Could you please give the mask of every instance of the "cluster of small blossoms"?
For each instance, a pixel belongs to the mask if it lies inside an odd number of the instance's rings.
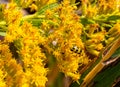
[[[4,60],[3,59],[4,59],[4,57],[2,58],[2,54],[6,53],[5,56],[7,56],[8,58],[11,56],[9,54],[7,54],[8,53],[7,51],[9,50],[7,49],[8,47],[7,45],[3,45],[2,42],[0,41],[0,85],[1,87],[5,87],[6,86],[6,82],[4,81],[4,79],[6,75],[6,72],[4,68]],[[2,50],[4,50],[3,53]],[[3,47],[3,48],[2,48]],[[7,52],[7,53],[6,53]]]
[[[1,67],[0,72],[0,86],[2,87],[6,87],[5,82],[3,79],[5,76],[4,72],[3,71]]]
[[[48,43],[45,43],[47,44],[43,46],[49,46],[47,47],[46,47],[49,51],[51,53],[56,57],[57,63],[59,68],[61,72],[65,73],[65,75],[70,77],[75,81],[76,81],[80,78],[79,67],[83,65],[87,65],[89,61],[88,57],[85,52],[85,49],[84,44],[81,39],[82,27],[82,26],[79,22],[79,16],[76,14],[75,13],[76,6],[71,6],[69,1],[68,0],[64,0],[58,7],[51,11],[49,10],[46,11],[45,16],[46,17],[44,21],[43,21],[41,26],[39,27],[43,30],[43,34],[47,37]]]
[[[108,32],[109,35],[111,35],[111,37],[117,37],[120,33],[120,22],[117,22]]]
[[[100,51],[108,44],[112,42],[111,41],[115,39],[116,35],[118,36],[119,34],[119,22],[113,24],[112,22],[106,22],[109,20],[106,20],[108,14],[109,16],[111,13],[116,15],[119,10],[120,1],[118,0],[98,0],[98,1],[94,3],[96,4],[91,4],[89,0],[86,0],[86,4],[85,1],[81,1],[84,2],[86,5],[86,9],[85,11],[86,13],[82,15],[89,19],[92,22],[89,24],[84,25],[84,29],[83,31],[85,32],[83,32],[86,36],[86,40],[84,41],[86,50],[91,54],[95,56],[99,56]],[[103,14],[105,16],[104,14],[107,14],[105,18],[104,16],[102,19]],[[83,12],[84,12],[83,8],[82,11]],[[83,6],[85,6],[84,3]]]
[[[101,13],[105,14],[109,12],[110,13],[118,9],[118,6],[120,2],[119,0],[98,0],[98,5],[99,13]]]
[[[41,47],[40,49],[39,44],[42,44],[44,42],[44,38],[40,36],[40,34],[38,30],[39,29],[37,29],[33,27],[32,26],[32,25],[26,22],[21,26],[21,29],[23,29],[23,33],[24,33],[22,37],[24,38],[20,38],[20,43],[18,43],[22,46],[20,50],[19,49],[19,53],[21,56],[23,62],[24,60],[24,67],[27,77],[29,80],[29,84],[38,86],[43,87],[45,87],[45,84],[47,80],[46,74],[47,76],[47,68],[44,68],[45,66],[46,57],[44,53],[41,52]]]
[[[22,77],[24,76],[24,73],[20,64],[19,65],[15,59],[14,57],[13,59],[12,53],[11,53],[9,48],[8,43],[2,42],[0,44],[0,49],[1,55],[0,53],[1,71],[2,71],[1,74],[2,74],[0,80],[1,78],[1,82],[0,83],[2,83],[2,80],[4,84],[0,84],[2,86],[0,87],[15,86],[21,87],[19,86],[24,86],[26,82],[23,81],[27,78]]]
[[[120,22],[119,21],[115,22],[112,26],[113,27],[107,28],[108,30],[106,33],[105,40],[105,44],[107,44],[107,45],[111,43],[115,40],[119,38],[120,36]],[[106,28],[105,27],[105,29],[106,29]]]
[[[76,11],[77,7],[74,5],[70,5],[70,4],[69,0],[64,0],[59,6],[54,9],[50,10],[46,10],[44,17],[41,24],[38,29],[37,27],[33,27],[30,23],[22,21],[21,22],[22,16],[22,15],[19,8],[13,3],[8,4],[4,9],[3,14],[4,14],[4,18],[6,22],[8,30],[6,31],[6,35],[3,41],[0,42],[0,75],[1,73],[0,80],[0,86],[3,87],[7,86],[24,87],[29,87],[33,86],[38,87],[45,87],[45,83],[47,82],[47,78],[48,68],[44,68],[49,66],[50,65],[46,66],[49,61],[49,56],[53,55],[56,59],[57,66],[61,72],[65,73],[65,75],[71,77],[74,81],[78,81],[78,79],[80,79],[81,72],[92,63],[90,58],[91,54],[95,56],[91,56],[93,57],[98,57],[99,54],[106,44],[109,44],[116,36],[116,34],[120,34],[119,28],[120,24],[119,22],[115,23],[112,28],[101,26],[102,24],[103,23],[99,24],[99,20],[101,22],[99,19],[96,23],[92,23],[84,25],[81,24],[80,17],[85,17],[89,19],[94,19],[96,20],[99,15],[99,14],[110,13],[117,8],[116,6],[117,2],[112,0],[106,1],[108,0],[97,0],[99,1],[95,5],[91,5],[88,0],[82,0],[83,7],[84,6],[86,6],[83,12],[83,9],[82,12],[82,16],[77,16]],[[39,6],[36,2],[40,3],[41,1],[41,6],[49,2],[49,0],[43,0],[45,1],[39,0],[21,0],[21,3],[24,3],[27,8],[31,3],[31,10],[36,10],[40,7]],[[35,1],[35,4],[33,5],[33,1]],[[55,0],[50,0],[50,1],[54,1]],[[28,1],[28,3],[25,2]],[[85,10],[85,15],[84,13]]]
[[[46,61],[46,57],[44,53],[43,54],[39,45],[40,44],[44,43],[44,37],[41,36],[37,28],[33,27],[30,23],[26,22],[21,23],[20,20],[21,22],[22,17],[20,11],[18,11],[16,6],[14,3],[10,3],[6,8],[4,11],[4,13],[5,19],[8,25],[8,29],[5,36],[4,41],[1,41],[0,46],[0,56],[1,64],[3,61],[3,70],[1,70],[5,73],[5,77],[0,79],[3,79],[0,81],[4,80],[3,85],[9,86],[22,87],[29,87],[33,86],[40,87],[45,87],[45,85],[47,81],[47,77],[46,77],[48,70],[49,69],[45,68]],[[2,72],[0,73],[2,74]],[[0,76],[2,77],[2,75]]]
[[[98,9],[96,5],[92,6],[91,4],[88,4],[88,6],[86,10],[86,17],[91,18],[97,15],[98,11]]]
[[[4,6],[5,7],[3,8],[7,10],[4,10],[4,14],[5,19],[7,23],[8,24],[13,24],[17,25],[20,24],[20,21],[22,17],[22,15],[20,11],[20,7],[19,9],[15,3],[9,3],[11,4],[6,4],[8,5]],[[12,12],[11,13],[11,11],[12,11]]]
[[[89,18],[93,18],[99,15],[104,14],[110,14],[115,11],[119,11],[120,9],[120,1],[118,0],[93,0],[95,1],[87,0],[83,0],[81,1],[82,7],[81,5],[79,9],[82,10],[82,14],[87,17]]]
[[[88,52],[93,55],[98,56],[100,52],[104,47],[103,45],[103,41],[105,41],[105,37],[107,34],[107,32],[103,29],[104,30],[100,29],[100,28],[99,24],[90,24],[86,26],[86,28],[85,33],[88,39],[86,39],[85,44],[85,46]]]
[[[41,8],[42,6],[56,2],[56,0],[20,0],[20,5],[24,8],[31,8],[31,12],[33,10],[37,10],[37,8]]]

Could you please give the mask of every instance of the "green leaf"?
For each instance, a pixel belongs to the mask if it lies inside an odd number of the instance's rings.
[[[52,9],[58,6],[60,4],[56,3],[51,3],[51,4],[43,6],[41,9],[40,8],[36,14],[39,15],[45,13],[46,10],[48,9]]]
[[[14,0],[15,3],[19,6],[20,6],[21,0]]]
[[[112,56],[112,58],[114,58],[118,56],[120,56],[120,48],[118,48]]]
[[[41,24],[43,20],[44,19],[38,19],[32,18],[34,19],[27,19],[28,22],[32,23],[33,26],[39,27]]]
[[[120,15],[111,15],[113,16],[109,16],[107,19],[107,21],[115,21],[120,19]]]
[[[6,36],[6,32],[0,32],[0,36]]]
[[[96,22],[91,19],[85,18],[80,18],[80,22],[84,25],[93,24]]]
[[[101,71],[101,72],[96,75],[92,82],[93,85],[90,87],[112,87],[112,85],[116,79],[120,76],[120,61],[117,60],[112,66],[112,64],[108,66],[106,66],[106,68]],[[111,57],[111,58],[115,58],[120,56],[120,48],[118,48]]]

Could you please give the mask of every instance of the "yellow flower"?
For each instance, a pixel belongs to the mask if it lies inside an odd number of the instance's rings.
[[[28,6],[33,3],[33,0],[20,0],[20,5],[24,8],[30,7]],[[38,1],[39,0],[37,0],[37,1]]]
[[[10,3],[9,2],[8,7],[6,7],[3,13],[4,13],[4,17],[8,24],[12,24],[19,25],[20,23],[21,17],[22,19],[22,14],[18,9],[15,3]]]
[[[34,4],[33,4],[28,7],[30,7],[30,11],[33,12],[38,10],[38,7]]]
[[[108,31],[108,34],[110,34],[110,36],[114,37],[112,36],[116,36],[120,35],[120,23],[118,22]]]
[[[45,83],[47,82],[47,77],[46,77],[48,68],[47,70],[45,67],[44,69],[46,57],[44,53],[42,53],[41,48],[40,50],[39,44],[43,44],[44,40],[45,41],[43,37],[41,36],[40,35],[39,30],[38,30],[30,24],[26,22],[25,22],[20,26],[16,25],[14,26],[13,24],[9,24],[7,34],[5,38],[5,43],[7,44],[0,44],[0,51],[2,51],[2,54],[1,52],[0,57],[6,62],[4,67],[5,67],[6,72],[8,73],[6,77],[6,81],[4,82],[10,86],[28,86],[33,86],[35,84],[36,86],[45,87]],[[19,58],[15,60],[15,58],[11,58],[13,57],[11,56],[15,54],[11,54],[11,49],[9,49],[9,43],[11,43],[12,42],[14,44],[17,49],[18,50],[12,50],[15,51],[18,53]],[[43,71],[38,71],[38,67],[41,70]],[[24,63],[20,63],[20,61],[22,62]],[[14,53],[13,51],[12,53]],[[35,77],[32,77],[33,76]],[[25,78],[22,78],[23,77]],[[32,81],[34,82],[31,82]]]
[[[96,44],[96,48],[95,46],[96,50],[102,50],[103,48],[103,46],[101,42],[100,44]]]
[[[70,73],[67,73],[67,77],[68,76],[72,77],[74,81],[78,81],[78,79],[79,79],[81,75],[80,74],[76,74],[72,73],[68,72]]]
[[[3,70],[2,69],[1,67],[0,72],[0,87],[6,87],[6,82],[4,81],[5,75]]]
[[[86,17],[91,18],[97,15],[98,9],[96,6],[93,6],[89,4],[89,6],[87,8],[86,13]]]
[[[54,13],[50,10],[46,10],[45,14],[46,18],[49,18],[47,19],[52,18],[53,14]]]
[[[106,0],[98,0],[98,7],[100,15],[101,13],[105,14],[110,13],[114,11],[118,10],[118,7],[116,6],[119,1],[117,0],[108,0],[110,1]]]
[[[67,75],[71,77],[72,77],[73,80],[77,81],[79,79],[80,75],[81,74],[76,72],[78,72],[79,65],[80,66],[83,64],[87,65],[89,61],[89,60],[86,54],[83,50],[85,50],[84,47],[84,45],[81,39],[82,27],[82,26],[79,21],[79,16],[74,13],[74,11],[75,7],[71,6],[70,7],[70,2],[68,0],[64,0],[62,3],[62,5],[60,5],[54,10],[52,10],[52,13],[48,10],[47,13],[48,16],[49,14],[49,20],[47,17],[43,22],[41,28],[42,29],[46,31],[44,32],[48,34],[46,35],[45,35],[48,39],[46,41],[45,46],[47,50],[53,49],[51,51],[56,58],[58,66],[60,70],[61,71]],[[79,47],[82,51],[82,53],[78,54],[70,50],[73,45],[75,45]],[[55,25],[52,25],[52,26],[48,24],[50,20],[51,21],[54,23],[54,20],[57,20],[58,25],[56,28]],[[56,14],[58,14],[58,19],[54,18],[53,16],[55,11]],[[81,65],[78,64],[81,63]],[[68,74],[69,73],[71,74]]]
[[[56,0],[48,0],[47,4],[50,4],[56,2]]]

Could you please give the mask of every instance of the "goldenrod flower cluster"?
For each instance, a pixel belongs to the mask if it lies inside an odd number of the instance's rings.
[[[56,0],[21,0],[20,6],[23,8],[31,7],[30,8],[31,11],[35,10],[39,12],[34,14],[26,16],[24,18],[20,7],[16,7],[18,5],[12,2],[5,6],[4,5],[3,12],[4,18],[7,29],[4,39],[0,41],[0,87],[8,87],[6,86],[13,87],[45,87],[48,80],[47,76],[49,73],[49,68],[51,68],[49,64],[51,56],[57,60],[53,62],[58,65],[56,66],[59,70],[59,72],[65,73],[65,76],[71,77],[73,81],[78,81],[83,71],[84,71],[88,68],[90,64],[94,62],[94,59],[98,58],[100,53],[103,48],[117,37],[116,34],[120,35],[120,25],[119,21],[113,22],[114,21],[106,22],[106,20],[111,20],[110,17],[111,15],[118,14],[119,8],[117,1],[111,0],[98,0],[94,5],[88,0],[82,0],[82,5],[80,9],[77,8],[75,4],[70,3],[70,0],[63,0],[63,2],[53,9],[47,9],[41,14],[39,9],[43,10],[49,7],[50,3],[56,2]],[[32,20],[36,20],[40,22],[37,27],[32,25]],[[76,10],[81,10],[82,13],[80,17],[76,12]],[[45,8],[41,9],[43,5],[49,5]],[[28,18],[30,17],[30,22],[26,21],[28,16]],[[107,14],[107,19],[105,19]]]
[[[27,22],[20,23],[22,17],[20,13],[20,11],[16,10],[17,8],[15,4],[14,3],[10,3],[4,12],[5,19],[8,24],[8,30],[7,30],[5,39],[0,44],[0,49],[1,55],[0,53],[1,65],[1,81],[0,83],[4,83],[2,84],[8,86],[13,87],[11,86],[20,87],[28,87],[32,86],[41,87],[45,87],[45,84],[47,80],[47,77],[46,77],[48,69],[44,67],[46,66],[45,65],[46,57],[44,53],[42,53],[41,49],[38,44],[42,44],[44,42],[44,38],[40,35],[39,31],[29,23]],[[1,87],[3,87],[2,85]]]
[[[84,9],[82,9],[82,12],[86,11],[85,12],[83,16],[84,17],[86,17],[88,21],[92,23],[85,25],[84,26],[83,33],[85,34],[87,38],[86,39],[84,42],[85,43],[85,47],[90,54],[97,56],[99,55],[100,51],[101,50],[108,44],[118,36],[119,36],[119,21],[115,22],[112,21],[114,20],[109,21],[107,18],[107,16],[115,15],[119,15],[119,5],[120,1],[116,0],[98,0],[92,4],[91,4],[89,0],[85,0],[87,1],[83,1],[83,5],[81,6],[84,6]],[[109,22],[107,22],[108,20]]]
[[[99,13],[100,13],[104,14],[113,12],[113,11],[117,10],[119,3],[118,5],[119,1],[117,0],[98,0],[99,6],[98,5]]]
[[[46,11],[45,15],[45,19],[42,23],[41,28],[44,32],[48,40],[47,42],[49,43],[46,45],[50,47],[46,48],[51,51],[52,54],[56,57],[59,70],[65,73],[65,75],[72,77],[72,79],[76,81],[80,78],[80,74],[78,70],[78,68],[82,65],[87,65],[89,61],[88,57],[85,52],[85,49],[84,44],[81,39],[82,27],[82,26],[79,22],[79,16],[73,11],[78,7],[74,6],[70,6],[70,5],[69,1],[66,0],[60,5],[52,11],[48,10]],[[76,50],[80,51],[78,53],[71,49],[75,49],[73,48],[76,47],[75,50]]]

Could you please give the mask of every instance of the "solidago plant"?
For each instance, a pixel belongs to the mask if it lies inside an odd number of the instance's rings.
[[[97,74],[101,71],[108,68],[111,64],[119,59],[119,56],[116,52],[114,59],[112,56],[119,47],[120,35],[120,0],[81,0],[78,2],[74,0],[65,0],[61,1],[51,0],[9,0],[8,4],[3,4],[5,3],[0,4],[0,64],[0,87],[69,87],[99,87],[94,84],[94,79]],[[55,81],[57,78],[62,80],[59,81],[60,85]],[[106,87],[116,87],[112,86],[118,83],[112,84]],[[62,72],[63,76],[59,77]],[[26,10],[27,8],[27,14],[25,14]],[[65,86],[65,82],[68,84]]]

